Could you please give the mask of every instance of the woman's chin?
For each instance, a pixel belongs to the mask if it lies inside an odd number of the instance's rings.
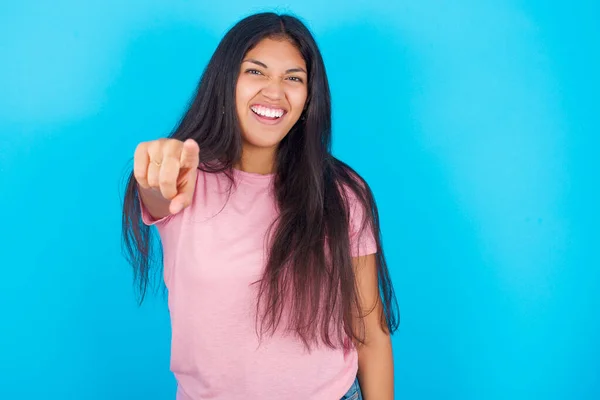
[[[255,148],[262,148],[267,149],[272,148],[276,148],[286,135],[274,135],[265,133],[263,134],[257,134],[245,135],[244,140],[244,144]]]

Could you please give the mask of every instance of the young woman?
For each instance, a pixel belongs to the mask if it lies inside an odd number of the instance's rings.
[[[142,301],[149,281],[151,255],[150,224],[159,230],[172,328],[172,370],[178,382],[177,399],[322,399],[326,400],[349,399],[385,400],[393,398],[393,362],[390,335],[397,327],[397,306],[381,244],[377,208],[368,185],[358,174],[331,154],[331,110],[329,88],[322,56],[310,31],[293,16],[262,13],[243,19],[225,35],[207,66],[188,111],[169,138],[138,144],[134,157],[134,171],[129,180],[124,205],[123,230],[125,244],[138,281]]]

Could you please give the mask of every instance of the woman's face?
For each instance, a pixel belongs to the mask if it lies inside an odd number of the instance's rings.
[[[263,39],[251,50],[247,53],[242,63],[236,89],[236,105],[238,117],[241,125],[244,145],[261,148],[276,148],[281,140],[285,137],[301,116],[307,99],[308,88],[306,63],[297,48],[287,40]]]

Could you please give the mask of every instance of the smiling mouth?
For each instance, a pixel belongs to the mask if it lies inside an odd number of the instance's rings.
[[[268,108],[261,106],[253,106],[249,108],[255,115],[261,119],[270,121],[274,121],[278,120],[283,117],[286,113],[286,111],[282,109],[274,109]]]

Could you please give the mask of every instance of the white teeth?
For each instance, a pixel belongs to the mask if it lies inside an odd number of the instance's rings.
[[[280,118],[284,113],[284,111],[280,109],[272,109],[261,106],[255,106],[251,108],[254,112],[260,115],[272,118]]]

